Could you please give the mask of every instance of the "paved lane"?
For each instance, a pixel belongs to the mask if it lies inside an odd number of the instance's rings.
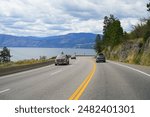
[[[145,74],[143,74],[139,72],[136,72],[140,69],[141,71],[142,66],[139,66],[139,68],[134,70],[132,68],[135,68],[135,64],[134,67],[131,65],[113,62],[111,61],[106,62],[108,63],[97,63],[97,69],[92,81],[90,83],[86,90],[80,99],[99,100],[134,100],[138,99],[138,100],[142,99],[143,100],[150,99],[150,92],[149,94],[150,88],[150,76],[148,70],[149,69],[150,71],[150,67],[147,67]],[[129,68],[127,67],[131,67],[131,68]]]
[[[68,99],[76,89],[83,81],[87,76],[92,68],[92,62],[91,58],[79,58],[76,60],[71,60],[71,61],[70,65],[60,66],[55,66],[53,65],[37,69],[11,75],[2,77],[0,77],[0,91],[2,91],[2,93],[0,93],[0,99],[30,99],[28,100],[37,99],[48,99],[46,100],[53,99]]]
[[[71,60],[71,65],[60,66],[56,66],[52,65],[32,70],[18,73],[6,76],[0,77],[0,99],[3,100],[48,100],[72,99],[91,100],[124,100],[128,99],[132,100],[139,99],[150,99],[150,92],[149,94],[150,88],[150,67],[145,67],[125,64],[108,61],[105,63],[94,63],[92,57],[78,57],[77,60]]]

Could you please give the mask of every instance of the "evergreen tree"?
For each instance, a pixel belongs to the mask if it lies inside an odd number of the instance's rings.
[[[10,50],[6,47],[4,47],[2,51],[0,53],[0,62],[4,63],[9,62],[10,62],[11,55],[10,54]]]
[[[145,43],[150,36],[150,19],[148,19],[146,25],[146,31],[145,32],[143,40],[144,38],[144,41]],[[150,1],[147,5],[147,9],[148,7],[147,11],[150,11]]]
[[[96,36],[95,45],[95,49],[97,53],[101,53],[102,51],[102,43],[101,36],[99,34]]]
[[[106,16],[105,15],[104,20],[103,24],[104,22],[103,31],[104,36],[105,35],[109,22],[109,18]]]
[[[147,9],[148,7],[147,11],[150,11],[150,1],[147,5]]]
[[[106,46],[110,46],[113,47],[121,42],[121,40],[123,36],[123,27],[122,29],[121,24],[119,20],[117,19],[112,15],[110,15],[110,17],[105,16],[104,19],[103,36],[104,34],[103,41]]]

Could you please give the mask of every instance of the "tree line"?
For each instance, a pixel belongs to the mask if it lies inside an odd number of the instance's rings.
[[[110,49],[112,49],[117,45],[127,40],[128,39],[132,39],[143,38],[143,42],[146,42],[147,40],[150,36],[150,18],[146,19],[143,19],[143,23],[141,23],[133,27],[133,30],[129,33],[125,32],[121,26],[121,24],[120,20],[115,17],[113,16],[115,15],[111,15],[109,16],[105,16],[104,19],[103,25],[104,23],[103,30],[103,36],[99,35],[99,33],[96,37],[95,44],[95,49],[97,53],[101,53],[102,51],[108,47],[110,47]],[[147,5],[147,11],[149,11],[150,13],[150,1]]]

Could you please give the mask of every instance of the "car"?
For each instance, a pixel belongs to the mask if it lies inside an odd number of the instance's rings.
[[[106,62],[106,59],[103,53],[101,53],[97,55],[96,60],[97,64],[99,62]]]
[[[55,60],[55,64],[56,66],[59,65],[65,65],[63,64],[68,65],[69,65],[69,59],[68,55],[60,54],[62,55],[58,55]]]
[[[76,55],[72,55],[71,58],[72,59],[76,59]]]

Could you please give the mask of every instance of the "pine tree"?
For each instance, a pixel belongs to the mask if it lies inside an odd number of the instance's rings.
[[[110,15],[110,17],[105,16],[104,19],[103,36],[104,34],[103,39],[103,41],[105,45],[105,46],[109,46],[113,47],[121,42],[121,40],[123,36],[123,27],[122,29],[121,24],[119,20],[112,15]]]
[[[10,62],[11,55],[10,54],[10,50],[6,47],[4,47],[2,51],[0,53],[0,61],[3,63]]]
[[[101,53],[102,51],[102,40],[100,35],[99,34],[96,36],[95,45],[95,49],[97,53]]]

